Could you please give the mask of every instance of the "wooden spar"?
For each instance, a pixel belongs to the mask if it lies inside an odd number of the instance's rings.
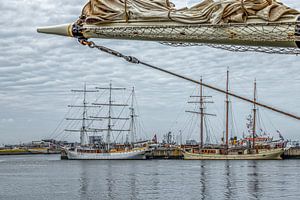
[[[84,23],[80,20],[74,23],[59,25],[55,26],[41,27],[36,30],[40,33],[53,34],[78,38],[83,38],[87,39],[92,38],[113,39],[132,40],[157,41],[158,42],[176,44],[191,44],[228,45],[248,47],[271,47],[264,50],[256,50],[260,52],[272,53],[293,54],[297,55],[300,54],[300,38],[299,34],[300,30],[300,15],[288,15],[275,22],[269,22],[253,16],[249,17],[245,23],[231,23],[213,24],[209,23],[199,24],[188,24],[171,21],[159,21],[151,20],[147,21],[133,20],[128,20],[128,7],[126,1],[124,1],[125,13],[125,18],[120,21],[105,22],[94,25]]]
[[[227,70],[226,88],[226,103],[225,101],[226,105],[226,137],[225,135],[226,139],[226,149],[228,149],[229,144],[228,140],[229,132],[229,94],[228,96],[229,88],[229,70]]]

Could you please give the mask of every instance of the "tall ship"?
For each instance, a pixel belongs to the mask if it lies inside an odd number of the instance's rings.
[[[254,102],[252,112],[253,110],[251,122],[250,131],[252,135],[247,138],[242,138],[241,141],[246,141],[248,145],[244,146],[239,144],[236,138],[232,144],[229,140],[229,104],[230,102],[228,93],[229,91],[229,71],[227,71],[226,92],[226,101],[225,139],[223,138],[223,145],[215,145],[205,146],[203,143],[204,121],[204,117],[211,114],[206,113],[204,104],[208,102],[205,99],[210,96],[203,96],[203,88],[200,84],[200,96],[194,96],[199,98],[200,108],[200,112],[189,111],[200,115],[200,140],[199,147],[197,148],[184,149],[184,159],[189,160],[279,160],[283,158],[281,156],[284,152],[284,146],[282,145],[274,146],[270,145],[272,139],[268,138],[262,138],[257,137],[256,130],[256,120],[257,110],[255,102],[257,101],[256,88],[256,80],[254,86]],[[257,145],[256,142],[260,142]]]
[[[135,142],[135,118],[137,117],[134,106],[135,94],[134,87],[130,95],[131,104],[115,103],[112,98],[113,91],[117,91],[126,90],[126,88],[113,87],[111,82],[108,87],[98,87],[94,90],[88,90],[85,84],[83,90],[73,90],[73,92],[79,92],[83,93],[83,105],[69,105],[69,107],[83,107],[82,118],[68,118],[66,119],[74,121],[78,120],[82,122],[80,130],[65,130],[71,132],[80,132],[80,145],[65,148],[62,152],[67,159],[74,160],[127,160],[146,159],[145,154],[147,147],[147,141]],[[108,101],[103,103],[93,103],[90,105],[86,100],[86,93],[98,92],[101,90],[108,90]],[[96,116],[88,116],[88,108],[99,109],[98,113],[106,107],[107,115],[103,116],[98,115]],[[126,142],[121,142],[113,141],[112,138],[114,132],[119,134],[126,133]],[[123,127],[119,128],[115,128],[118,121],[130,121],[129,127],[125,128],[125,124],[129,123],[123,123]],[[92,128],[91,125],[93,121],[99,121],[105,128]],[[121,115],[126,107],[129,107],[130,113],[128,117],[122,117]],[[113,107],[118,107],[122,109],[119,114],[115,113]],[[92,132],[94,136],[87,136]],[[112,114],[118,115],[116,117]]]

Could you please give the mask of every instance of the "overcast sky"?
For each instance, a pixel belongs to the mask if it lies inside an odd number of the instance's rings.
[[[40,34],[36,33],[36,28],[40,26],[60,24],[72,22],[77,19],[86,0],[65,0],[61,1],[45,0],[13,0],[9,1],[0,1],[1,20],[0,61],[0,144],[26,142],[33,140],[39,140],[50,136],[67,111],[67,106],[75,96],[69,90],[82,88],[84,81],[89,85],[107,85],[111,79],[114,85],[128,87],[135,86],[139,103],[140,116],[145,126],[145,134],[150,136],[156,133],[160,136],[170,130],[177,134],[178,130],[182,130],[186,138],[198,138],[197,133],[189,130],[185,127],[184,122],[188,115],[184,110],[188,108],[187,101],[189,95],[193,93],[196,86],[188,82],[136,65],[129,64],[122,60],[79,45],[75,39]],[[259,53],[236,53],[204,47],[168,47],[155,42],[149,42],[117,41],[96,39],[96,42],[137,57],[144,61],[196,79],[203,75],[204,82],[223,88],[225,84],[226,68],[230,67],[231,87],[232,92],[251,98],[253,81],[256,77],[258,84],[258,97],[260,101],[289,112],[300,115],[300,57],[288,55],[271,55]],[[300,125],[299,121],[262,109],[260,109],[266,127],[271,133],[278,129],[287,138],[300,139]],[[214,105],[210,105],[208,111],[217,114],[217,118],[211,119],[211,125],[215,136],[221,138],[223,127],[224,96],[215,92],[206,90],[207,94],[213,95]],[[237,132],[241,135],[246,129],[246,117],[250,113],[251,105],[232,98],[232,105]],[[292,0],[284,0],[289,6],[300,9],[300,2]],[[78,138],[70,135],[63,139],[74,140]],[[183,1],[179,1],[181,6],[186,5]],[[193,4],[190,0],[187,5]]]

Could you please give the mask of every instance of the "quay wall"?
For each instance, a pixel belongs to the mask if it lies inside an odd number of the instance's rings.
[[[286,159],[300,159],[300,147],[293,147],[291,148],[290,148],[284,152],[283,158]]]

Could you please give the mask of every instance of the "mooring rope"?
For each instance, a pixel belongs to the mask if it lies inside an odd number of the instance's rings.
[[[247,102],[249,103],[256,104],[256,105],[273,111],[284,115],[295,119],[300,120],[300,117],[296,115],[286,112],[270,106],[258,102],[236,94],[229,92],[227,92],[224,90],[210,85],[190,78],[173,72],[144,62],[139,60],[138,58],[132,56],[128,56],[123,54],[119,52],[106,47],[100,45],[96,45],[93,41],[88,41],[87,39],[83,38],[84,39],[79,39],[79,42],[83,45],[87,46],[91,48],[96,48],[101,51],[117,57],[125,59],[128,62],[135,64],[140,64],[153,69],[163,72],[182,79],[201,85],[204,87],[211,89],[224,94],[228,94],[228,95]]]

